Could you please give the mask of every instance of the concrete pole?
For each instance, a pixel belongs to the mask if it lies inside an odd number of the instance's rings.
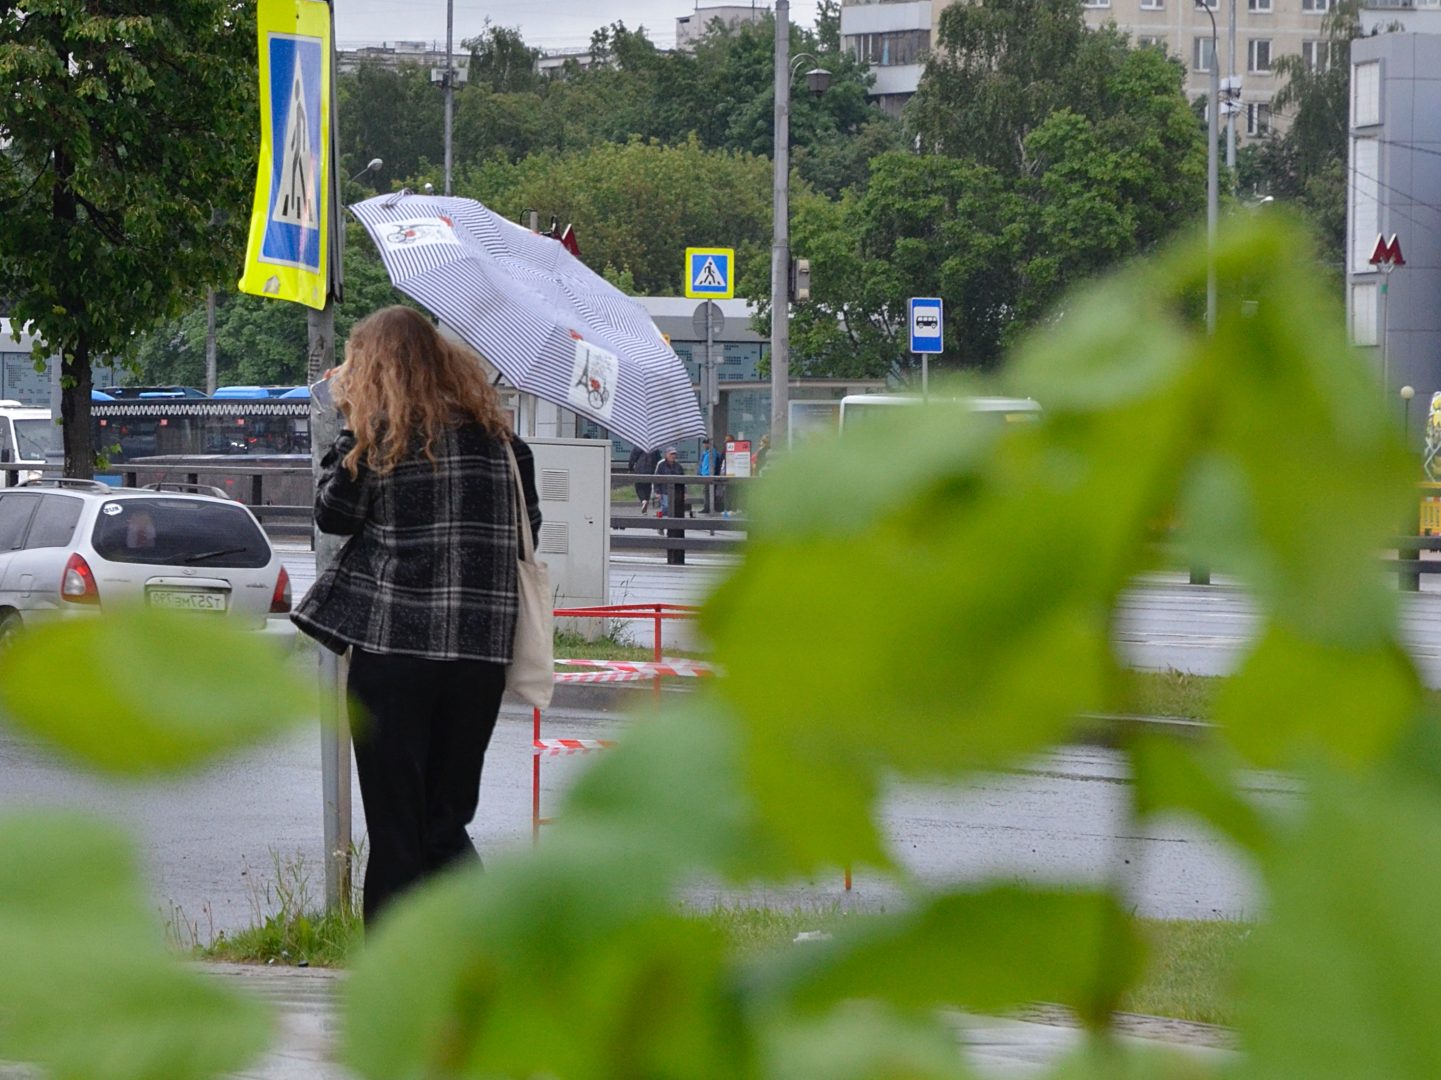
[[[1210,67],[1210,103],[1208,111],[1208,188],[1207,211],[1208,262],[1207,277],[1207,333],[1214,333],[1216,321],[1217,290],[1215,260],[1215,248],[1218,218],[1218,157],[1219,61],[1215,54],[1218,41],[1213,19],[1213,55]]]
[[[790,75],[789,40],[789,0],[775,0],[773,202],[773,230],[771,290],[772,309],[771,350],[770,356],[772,401],[771,406],[770,444],[775,450],[785,446],[788,416],[789,346],[789,248],[788,225]]]
[[[446,62],[444,86],[445,91],[444,114],[444,194],[448,196],[452,195],[452,159],[453,103],[455,74],[452,60],[453,40],[453,0],[447,0]]]

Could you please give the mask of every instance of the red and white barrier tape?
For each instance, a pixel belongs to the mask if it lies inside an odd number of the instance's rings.
[[[714,665],[699,661],[666,658],[659,662],[653,662],[575,659],[557,659],[556,664],[603,668],[607,670],[630,673],[645,677],[663,676],[684,677],[709,677],[719,674]]]
[[[614,740],[594,739],[538,739],[533,741],[533,756],[565,756],[613,748],[618,744]]]
[[[585,672],[559,673],[554,676],[555,684],[594,683],[615,683],[637,681],[653,677],[645,673],[617,671],[600,671],[598,672]]]

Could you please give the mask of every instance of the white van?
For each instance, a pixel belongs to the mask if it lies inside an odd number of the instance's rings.
[[[0,403],[0,464],[20,464],[42,466],[63,463],[63,444],[61,428],[54,420],[49,409],[25,406],[17,400],[2,399]],[[0,486],[14,486],[26,480],[39,478],[40,472],[19,471],[0,474]]]
[[[1002,422],[1023,422],[1037,419],[1043,409],[1034,399],[992,396],[936,397],[925,399],[918,395],[872,394],[843,396],[840,407],[840,428],[843,433],[850,427],[866,423],[867,419],[894,413],[897,408],[919,406],[925,404],[957,407],[969,412],[990,414]]]

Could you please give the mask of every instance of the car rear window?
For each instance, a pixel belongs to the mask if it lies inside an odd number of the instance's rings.
[[[273,552],[265,535],[241,506],[196,499],[141,499],[118,499],[105,502],[97,515],[91,541],[98,555],[108,561],[157,565],[188,565],[200,568],[255,568],[267,565]]]

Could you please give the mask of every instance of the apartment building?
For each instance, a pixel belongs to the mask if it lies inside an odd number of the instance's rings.
[[[1204,6],[1196,0],[1083,0],[1083,14],[1088,24],[1097,27],[1112,22],[1139,44],[1161,48],[1186,64],[1188,98],[1203,98],[1208,94],[1211,68],[1219,61],[1219,73],[1235,105],[1223,105],[1222,122],[1234,112],[1238,141],[1264,133],[1280,120],[1272,111],[1271,100],[1278,86],[1274,62],[1283,55],[1301,55],[1310,65],[1328,63],[1322,25],[1332,0],[1212,0]],[[937,41],[941,13],[952,0],[843,0],[841,23],[842,43],[853,55],[870,63],[877,80],[871,93],[886,110],[897,113],[917,87],[932,45]]]

